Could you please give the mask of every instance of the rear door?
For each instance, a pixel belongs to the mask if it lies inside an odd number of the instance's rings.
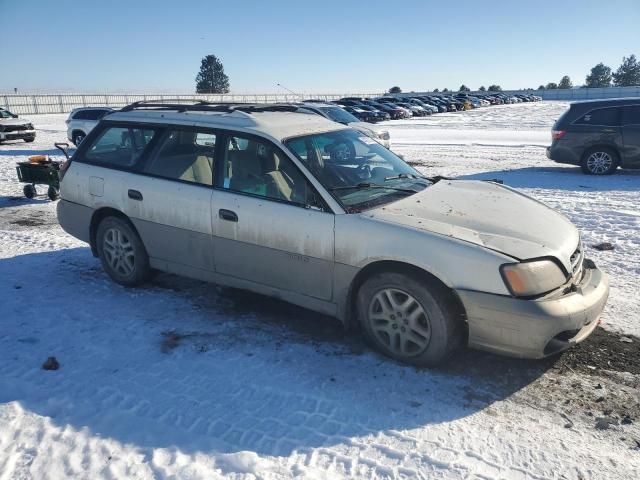
[[[163,269],[205,278],[214,270],[214,253],[212,237],[211,208],[216,134],[212,130],[190,127],[173,126],[166,129],[159,138],[153,150],[136,172],[127,179],[126,189],[125,212],[133,221],[141,236],[153,263]]]
[[[622,108],[616,107],[595,108],[584,113],[574,120],[570,129],[565,137],[567,142],[571,142],[571,145],[583,152],[594,146],[600,146],[607,145],[619,152],[622,147],[622,136],[620,124],[621,118]]]
[[[622,131],[624,148],[623,151],[623,167],[640,168],[640,104],[624,107],[622,123]]]

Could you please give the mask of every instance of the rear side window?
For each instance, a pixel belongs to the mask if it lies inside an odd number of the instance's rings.
[[[634,105],[625,107],[623,117],[623,125],[640,125],[640,105]]]
[[[109,110],[99,109],[91,110],[82,110],[77,112],[73,115],[73,119],[80,120],[98,120],[102,118],[105,114],[109,113]]]
[[[85,152],[84,157],[87,160],[95,163],[118,167],[128,167],[133,166],[140,157],[149,143],[155,135],[155,130],[138,128],[124,127],[107,127],[99,134]]]
[[[573,124],[580,125],[609,126],[620,126],[620,115],[621,107],[612,107],[610,108],[604,108],[592,110],[581,116]]]
[[[172,130],[167,133],[157,153],[145,167],[144,171],[150,174],[169,179],[177,180],[211,186],[213,182],[214,158],[216,139],[215,134],[190,130]]]

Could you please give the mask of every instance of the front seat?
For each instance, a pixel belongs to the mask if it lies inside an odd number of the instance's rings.
[[[270,197],[291,201],[294,190],[294,182],[287,174],[280,169],[280,158],[276,152],[272,151],[268,151],[266,155],[262,159],[265,171],[264,175],[267,187],[267,195]]]

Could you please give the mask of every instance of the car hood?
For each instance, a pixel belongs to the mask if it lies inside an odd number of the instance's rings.
[[[27,120],[22,118],[11,118],[9,119],[3,118],[0,119],[0,124],[5,126],[10,125],[22,125],[30,123],[31,122]]]
[[[372,124],[365,122],[349,122],[348,126],[368,135],[376,135],[378,130],[372,128]]]
[[[579,231],[565,216],[541,203],[508,187],[491,182],[464,180],[442,180],[416,194],[401,200],[362,213],[370,218],[444,235],[497,251],[520,260],[549,256],[557,258],[570,273],[571,269],[570,257],[579,244]]]

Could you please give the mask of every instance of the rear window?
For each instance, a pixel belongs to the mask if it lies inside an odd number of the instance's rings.
[[[575,120],[573,124],[580,125],[609,126],[619,126],[620,122],[620,115],[621,107],[610,107],[608,108],[594,109],[582,115]]]
[[[73,115],[73,119],[82,120],[98,120],[102,118],[105,114],[109,112],[108,110],[100,109],[93,110],[82,110],[77,112]]]
[[[118,167],[130,167],[134,165],[141,156],[146,147],[153,138],[156,130],[144,128],[120,127],[107,127],[97,136],[85,152],[84,158],[90,162],[95,163]]]

